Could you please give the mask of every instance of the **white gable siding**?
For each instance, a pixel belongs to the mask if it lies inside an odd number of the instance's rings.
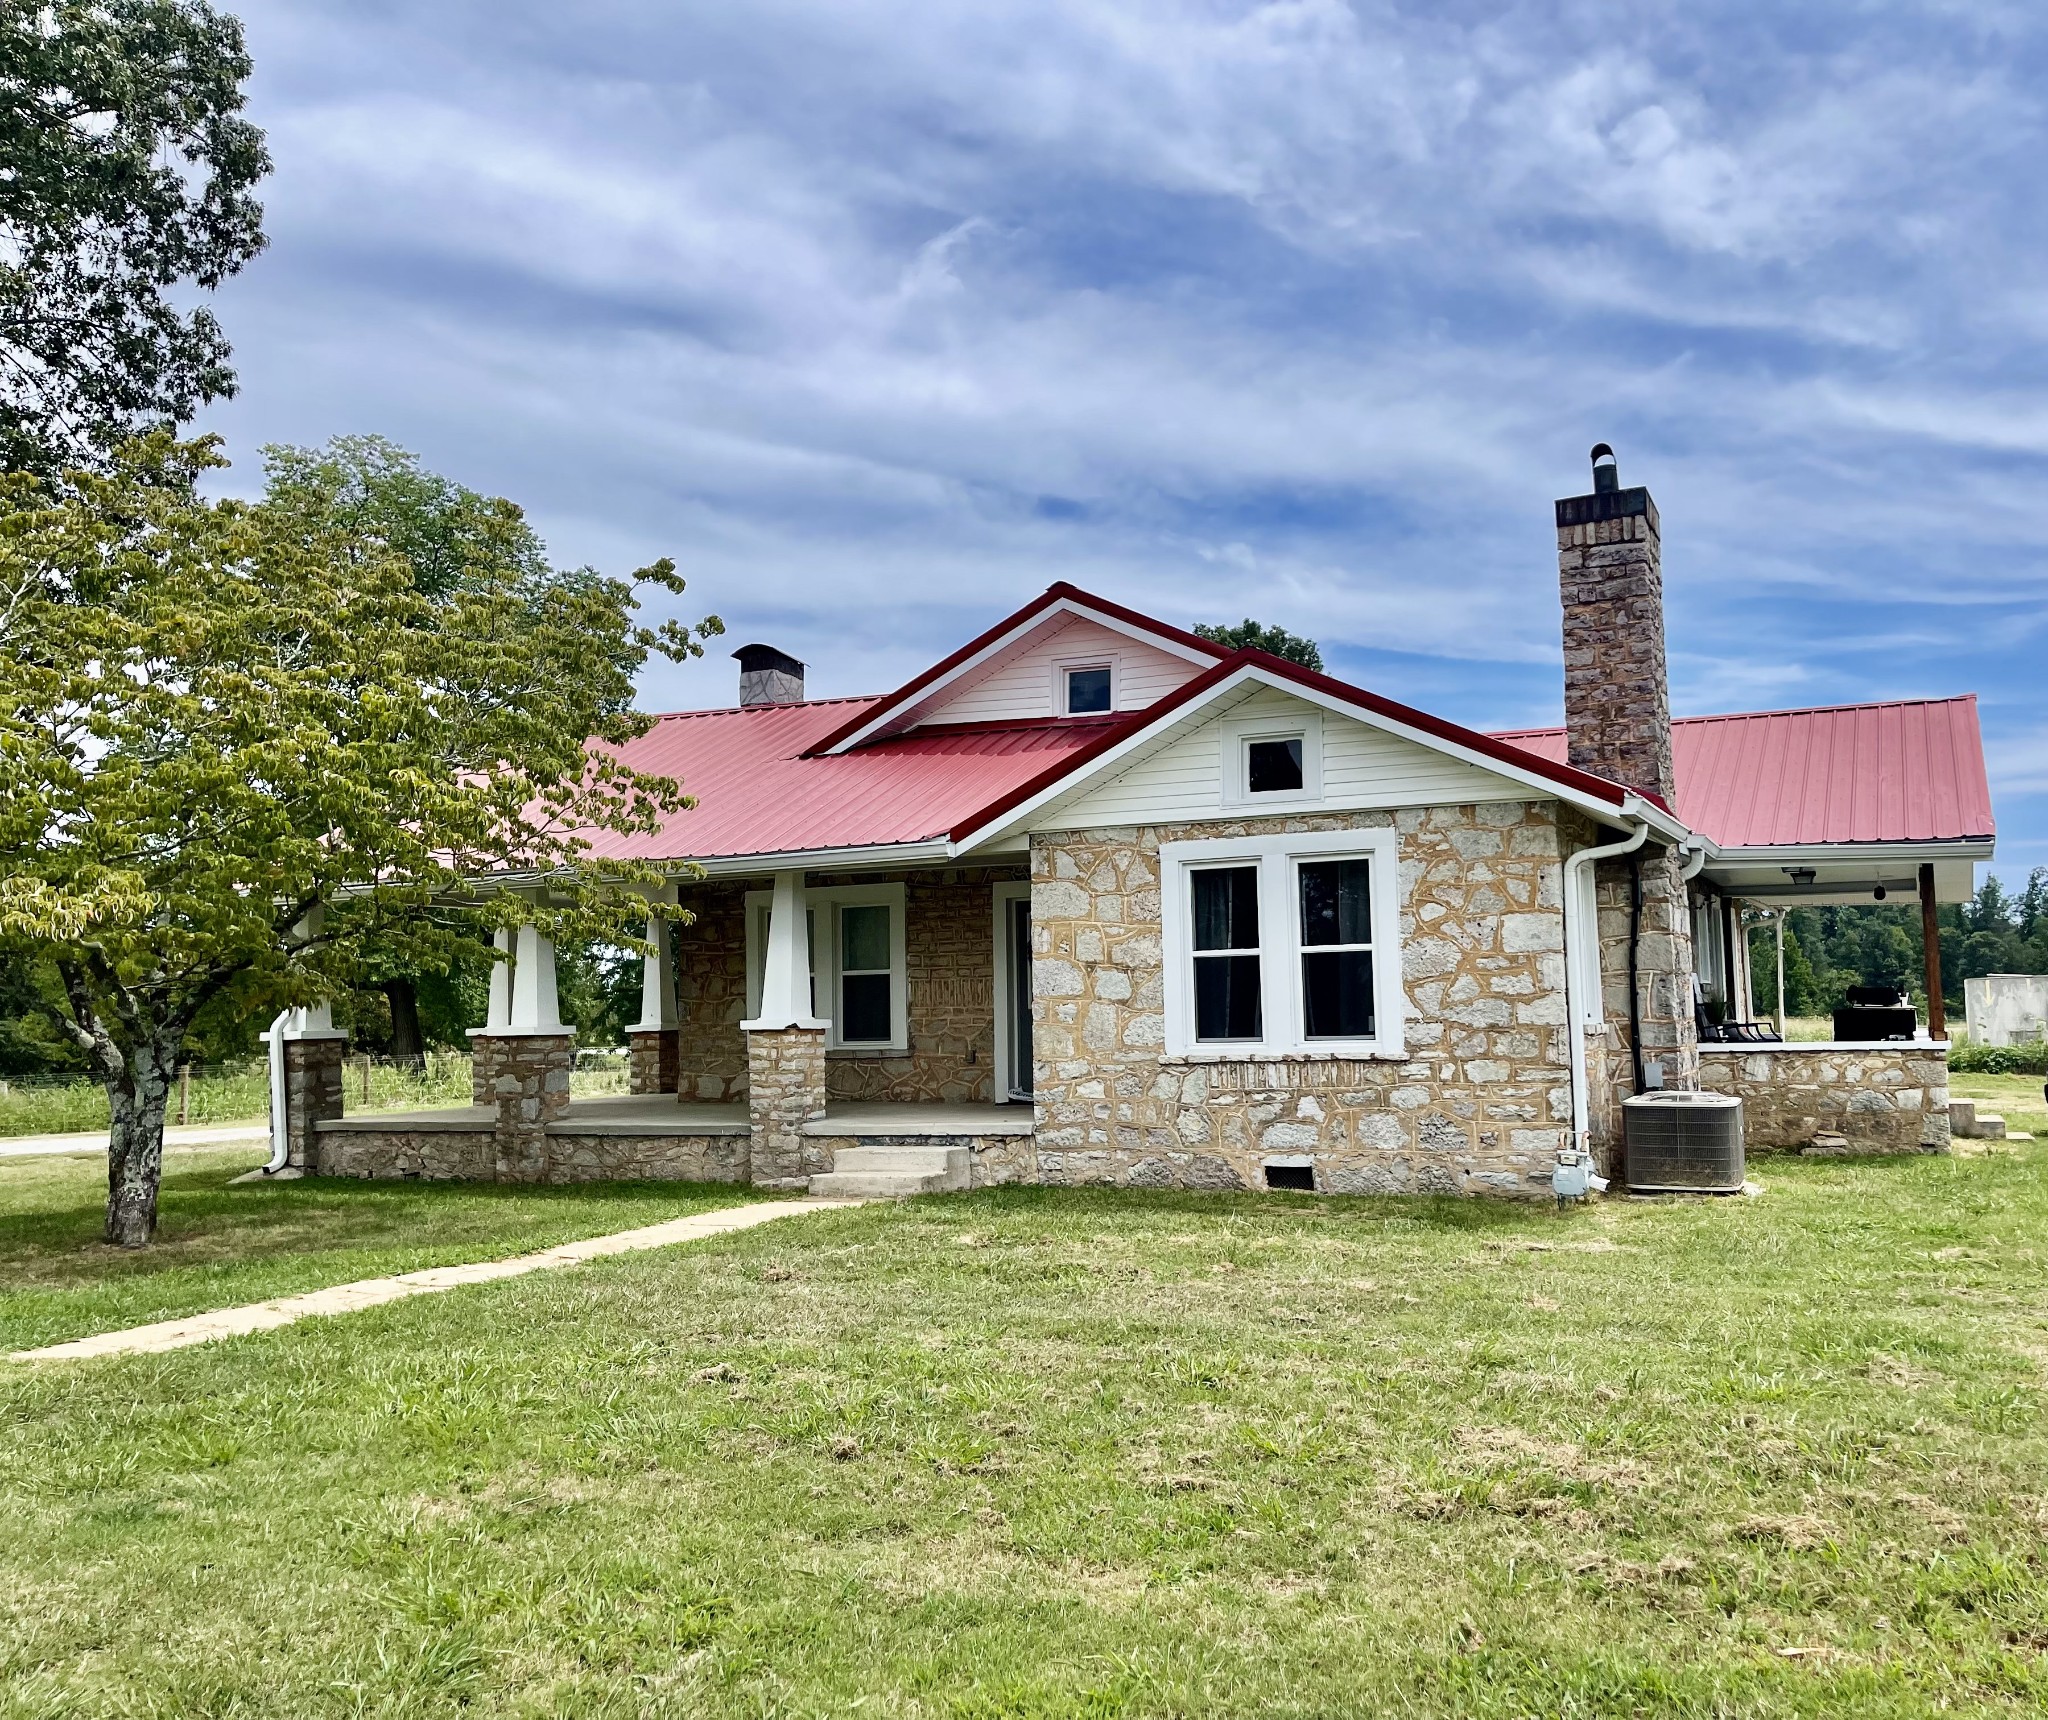
[[[1532,789],[1411,741],[1270,689],[1261,690],[1162,746],[1114,778],[1086,790],[1072,800],[1050,805],[1036,823],[1045,830],[1259,815],[1255,808],[1225,805],[1224,746],[1241,722],[1313,714],[1321,723],[1324,792],[1320,800],[1293,800],[1270,808],[1275,814],[1297,814],[1329,809],[1454,804],[1531,799]]]
[[[1203,667],[1092,621],[1069,615],[1029,634],[962,683],[949,688],[916,714],[915,724],[994,722],[1065,714],[1055,709],[1055,663],[1074,657],[1116,661],[1117,709],[1143,709],[1199,674]]]

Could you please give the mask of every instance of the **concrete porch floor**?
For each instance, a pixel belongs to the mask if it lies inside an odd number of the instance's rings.
[[[1033,1108],[1024,1104],[830,1102],[825,1117],[804,1124],[804,1134],[834,1136],[857,1134],[863,1137],[890,1136],[1000,1136],[1032,1134],[1034,1123]]]
[[[824,1117],[804,1124],[804,1133],[823,1136],[1023,1136],[1033,1132],[1033,1108],[1023,1104],[834,1102]],[[572,1100],[566,1117],[548,1127],[551,1134],[699,1135],[751,1133],[746,1104],[678,1101],[673,1094],[613,1095]],[[457,1106],[399,1112],[367,1111],[316,1124],[319,1130],[422,1132],[490,1131],[497,1120],[494,1106]]]

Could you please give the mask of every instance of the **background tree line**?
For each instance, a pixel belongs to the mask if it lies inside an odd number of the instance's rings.
[[[1794,908],[1786,918],[1785,981],[1787,1011],[1794,1015],[1825,1015],[1844,1001],[1850,985],[1900,983],[1924,1006],[1923,934],[1918,903]],[[2048,973],[2048,867],[2034,869],[2020,893],[2011,894],[1995,875],[1987,877],[1970,903],[1942,905],[1938,910],[1944,998],[1960,1024],[1965,980],[1993,973]],[[1768,1013],[1777,1007],[1773,932],[1763,925],[1750,929],[1757,1009]]]

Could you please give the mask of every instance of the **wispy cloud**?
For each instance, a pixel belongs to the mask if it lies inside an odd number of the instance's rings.
[[[274,249],[222,298],[245,388],[214,420],[239,446],[375,428],[530,508],[562,557],[621,566],[675,553],[703,603],[809,657],[823,691],[882,687],[1057,576],[1184,619],[1257,613],[1319,636],[1335,658],[1425,688],[1437,709],[1476,720],[1540,720],[1557,639],[1548,500],[1580,486],[1587,445],[1608,439],[1664,510],[1677,699],[1693,708],[1981,688],[2006,793],[2031,790],[2044,749],[2036,658],[2048,604],[2048,450],[2041,306],[2048,14],[2011,4],[1606,0],[934,0],[758,0],[744,7],[609,0],[568,8],[520,0],[247,0],[260,111],[280,166],[268,197]],[[728,679],[716,666],[654,682],[660,703],[715,703]]]

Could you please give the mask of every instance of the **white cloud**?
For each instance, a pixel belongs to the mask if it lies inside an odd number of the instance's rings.
[[[1030,0],[760,0],[749,6],[453,0],[431,8],[250,0],[259,110],[280,165],[268,197],[274,249],[222,298],[246,392],[214,418],[239,444],[379,429],[469,482],[521,498],[564,556],[621,566],[676,553],[702,601],[810,656],[823,691],[886,686],[1052,578],[1071,578],[1181,619],[1258,613],[1346,649],[1540,668],[1556,651],[1549,499],[1581,484],[1586,446],[1608,439],[1664,509],[1676,683],[1691,708],[1984,686],[2032,707],[2048,545],[2040,335],[2044,26],[2032,8],[1838,4],[1776,9],[1584,0]],[[1447,714],[1474,715],[1507,700],[1490,673],[1447,676]],[[722,664],[649,689],[660,702],[713,702],[728,691]],[[2002,782],[2024,785],[2036,731],[2013,723]]]

